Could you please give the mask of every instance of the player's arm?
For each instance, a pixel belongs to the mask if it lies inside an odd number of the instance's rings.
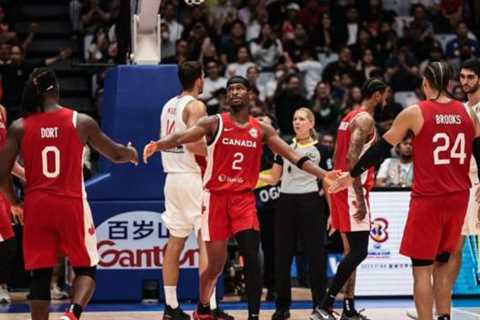
[[[321,179],[334,177],[332,174],[322,169],[309,160],[306,156],[302,157],[295,152],[286,142],[282,140],[274,129],[270,126],[264,123],[260,123],[263,130],[264,136],[264,141],[274,153],[279,155],[285,158],[290,162],[297,165],[301,169]]]
[[[268,184],[273,186],[277,185],[281,178],[283,169],[283,165],[278,163],[274,163],[271,169],[268,173],[264,173],[264,174],[260,173],[259,179],[260,181]]]
[[[4,146],[0,152],[0,191],[3,192],[9,202],[14,206],[19,204],[20,202],[16,195],[14,190],[12,178],[11,173],[13,167],[20,148],[20,143],[23,130],[22,125],[23,120],[18,120],[13,122],[8,131],[6,142]]]
[[[384,134],[382,138],[366,151],[350,171],[350,172],[342,174],[329,189],[330,192],[337,192],[346,188],[352,184],[354,179],[360,176],[360,175],[371,167],[380,163],[384,160],[386,155],[391,148],[401,142],[410,129],[415,135],[420,131],[423,125],[423,118],[420,109],[416,104],[405,109],[397,115],[390,129]]]
[[[209,140],[217,130],[218,126],[218,116],[210,116],[208,117],[203,117],[191,127],[183,131],[174,133],[165,137],[164,137],[157,141],[152,141],[145,146],[143,154],[144,162],[147,163],[148,158],[156,152],[173,148],[183,144],[194,142],[205,137]]]
[[[131,162],[138,165],[138,157],[136,149],[132,147],[130,143],[126,146],[115,142],[108,137],[100,128],[95,120],[89,116],[84,114],[78,114],[78,125],[85,137],[88,144],[101,154],[110,160],[115,163],[122,163]]]
[[[188,129],[189,128],[193,127],[200,119],[207,116],[206,107],[204,103],[199,100],[195,100],[191,102],[184,108],[182,117]],[[207,147],[205,139],[201,139],[195,142],[189,143],[188,142],[185,146],[188,151],[195,154],[203,156],[207,156]]]
[[[16,161],[15,161],[11,174],[12,174],[22,180],[25,181],[25,172],[23,166],[22,166]],[[7,123],[7,114],[5,109],[1,104],[0,107],[0,113],[4,122]]]

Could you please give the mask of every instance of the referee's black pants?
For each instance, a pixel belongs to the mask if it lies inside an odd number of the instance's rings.
[[[319,305],[325,292],[326,281],[325,266],[326,217],[324,200],[319,196],[318,192],[303,194],[289,194],[281,193],[277,203],[277,210],[274,217],[275,223],[275,290],[277,295],[276,304],[276,309],[282,311],[286,311],[290,309],[291,299],[291,290],[290,273],[292,261],[297,247],[297,240],[303,241],[305,252],[310,268],[309,267],[312,295],[313,307]]]

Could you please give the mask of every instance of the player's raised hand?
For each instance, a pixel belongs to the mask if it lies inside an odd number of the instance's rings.
[[[23,226],[24,222],[23,221],[23,206],[21,203],[16,205],[11,205],[11,212],[14,220],[16,224],[19,224]]]
[[[329,188],[334,182],[337,178],[341,176],[342,172],[343,171],[337,170],[332,170],[334,171],[330,171],[324,176],[323,180],[326,187]]]
[[[146,165],[148,162],[148,158],[152,156],[157,150],[157,144],[155,141],[151,141],[144,147],[143,154],[143,160]]]
[[[127,147],[131,152],[132,153],[130,161],[133,164],[137,166],[139,161],[138,160],[138,154],[136,148],[134,147],[133,146],[131,142],[130,141],[127,145]]]
[[[349,172],[343,172],[340,176],[335,179],[331,185],[328,191],[331,193],[335,193],[345,189],[352,185],[354,180],[355,179],[351,177]]]

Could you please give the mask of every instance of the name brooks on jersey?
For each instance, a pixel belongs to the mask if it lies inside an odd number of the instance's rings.
[[[435,123],[438,125],[460,125],[462,124],[462,120],[460,115],[455,115],[451,114],[447,115],[437,115],[439,114],[435,115]]]
[[[40,128],[40,135],[42,139],[47,139],[58,138],[58,135],[59,131],[58,127],[48,127],[46,128]]]

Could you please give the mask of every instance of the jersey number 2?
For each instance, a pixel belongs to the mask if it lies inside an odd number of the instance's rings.
[[[463,165],[467,156],[465,152],[465,137],[464,133],[459,133],[455,139],[452,147],[450,147],[450,137],[445,133],[438,133],[433,136],[433,143],[437,143],[440,142],[441,144],[435,148],[433,152],[435,165],[446,165],[450,164],[450,159],[459,159],[459,164]],[[450,156],[444,155],[442,158],[441,152],[447,152],[450,148]]]
[[[242,167],[240,165],[242,161],[243,163],[244,157],[243,153],[239,152],[238,152],[234,154],[234,161],[232,163],[232,169],[235,170],[242,170]]]
[[[53,146],[48,146],[43,149],[41,154],[42,156],[42,172],[45,177],[50,178],[55,178],[59,176],[60,172],[60,151],[57,147]],[[48,154],[52,152],[54,162],[53,171],[49,171],[49,167],[48,165],[49,161]]]

